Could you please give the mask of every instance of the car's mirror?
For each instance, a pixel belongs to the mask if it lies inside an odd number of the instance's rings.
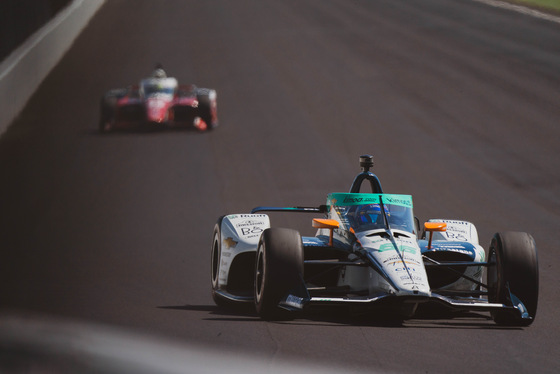
[[[441,232],[446,231],[447,224],[443,222],[425,222],[424,225],[425,230],[430,232],[439,231]]]
[[[433,235],[433,232],[442,232],[446,231],[447,224],[443,222],[426,222],[425,221],[424,226],[425,231],[429,232],[429,238],[428,245],[427,249],[430,250],[431,248],[432,239]]]
[[[313,228],[324,229],[328,229],[330,230],[329,241],[329,246],[332,246],[333,242],[333,230],[339,228],[339,222],[335,220],[331,219],[324,219],[314,218],[312,224]]]

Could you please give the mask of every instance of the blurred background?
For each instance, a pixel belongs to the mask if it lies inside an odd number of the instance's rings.
[[[93,331],[125,331],[178,343],[182,349],[210,349],[216,360],[223,354],[256,356],[273,369],[300,362],[371,372],[557,372],[559,344],[555,314],[559,299],[556,249],[558,245],[560,166],[558,151],[560,108],[560,21],[551,13],[520,12],[492,2],[461,0],[393,1],[347,0],[235,0],[107,0],[86,20],[68,49],[34,89],[0,138],[0,303],[3,359],[13,358],[14,330],[25,326],[53,335],[74,336],[66,330],[66,323],[90,326],[77,339],[92,337]],[[484,314],[444,320],[412,319],[400,327],[378,326],[374,321],[330,314],[272,323],[259,320],[251,309],[235,313],[216,308],[210,294],[210,245],[213,226],[220,215],[249,212],[254,206],[319,206],[330,192],[347,191],[359,169],[359,155],[374,154],[376,172],[386,192],[411,194],[420,223],[431,218],[457,218],[475,223],[483,247],[487,248],[495,231],[527,231],[536,239],[540,268],[539,306],[535,323],[525,329],[499,328]],[[220,126],[212,133],[169,132],[98,134],[99,101],[105,91],[134,84],[151,72],[156,63],[162,63],[168,74],[182,83],[217,89]],[[49,18],[91,4],[87,1],[1,1],[0,6],[0,56],[7,56]],[[311,215],[273,215],[273,226],[292,227],[312,236]],[[0,110],[10,110],[12,94],[33,73],[26,71],[3,92]],[[51,56],[46,48],[34,62]],[[30,366],[17,366],[15,370],[32,373]]]

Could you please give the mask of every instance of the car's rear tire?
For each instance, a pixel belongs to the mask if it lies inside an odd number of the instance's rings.
[[[207,131],[212,131],[217,125],[215,117],[216,116],[212,113],[217,109],[213,107],[217,104],[215,104],[215,98],[213,99],[210,97],[216,93],[209,89],[198,89],[197,97],[198,103],[198,112],[201,119],[206,123],[207,127]]]
[[[488,260],[490,263],[494,262],[496,266],[489,266],[487,274],[487,278],[489,297],[489,302],[494,303],[511,304],[510,292],[518,298],[525,306],[531,319],[523,319],[510,312],[503,310],[496,310],[491,313],[493,319],[498,325],[511,326],[529,326],[534,320],[536,315],[538,300],[539,280],[537,250],[534,240],[530,234],[523,232],[504,232],[495,234],[490,245]]]
[[[100,133],[104,133],[110,130],[109,126],[107,125],[109,124],[114,112],[114,108],[109,104],[108,104],[106,99],[104,96],[101,100],[100,110],[99,127],[99,129],[98,127]]]
[[[255,305],[258,315],[264,320],[284,319],[288,317],[288,312],[282,309],[278,305],[282,298],[286,296],[288,292],[297,286],[303,280],[303,244],[299,232],[290,229],[278,228],[268,228],[262,234],[258,245],[255,269]]]
[[[110,125],[109,125],[115,114],[115,110],[118,100],[123,97],[127,94],[127,89],[121,88],[117,89],[113,89],[105,93],[101,99],[100,109],[99,130],[102,133],[110,131]]]

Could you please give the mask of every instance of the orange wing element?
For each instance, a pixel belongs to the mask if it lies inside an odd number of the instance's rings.
[[[425,222],[424,225],[425,230],[428,231],[446,231],[447,224],[443,222]]]
[[[329,219],[324,219],[314,218],[312,223],[312,227],[321,229],[322,228],[329,229],[330,231],[329,242],[329,246],[333,246],[333,230],[339,227],[339,222],[335,220]]]
[[[446,231],[447,225],[446,223],[442,222],[425,222],[424,225],[425,230],[429,232],[429,240],[427,250],[430,250],[432,241],[433,232],[438,231],[436,232],[441,232]]]

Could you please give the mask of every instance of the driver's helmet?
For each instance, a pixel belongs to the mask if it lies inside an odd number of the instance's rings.
[[[375,224],[379,225],[383,225],[384,222],[380,204],[369,204],[365,205],[359,206],[356,212],[355,217],[356,224],[359,226]],[[385,211],[388,218],[390,215],[390,213],[385,205]]]
[[[166,78],[167,76],[165,72],[162,68],[157,68],[153,71],[152,76],[153,78],[157,78],[159,79]]]

